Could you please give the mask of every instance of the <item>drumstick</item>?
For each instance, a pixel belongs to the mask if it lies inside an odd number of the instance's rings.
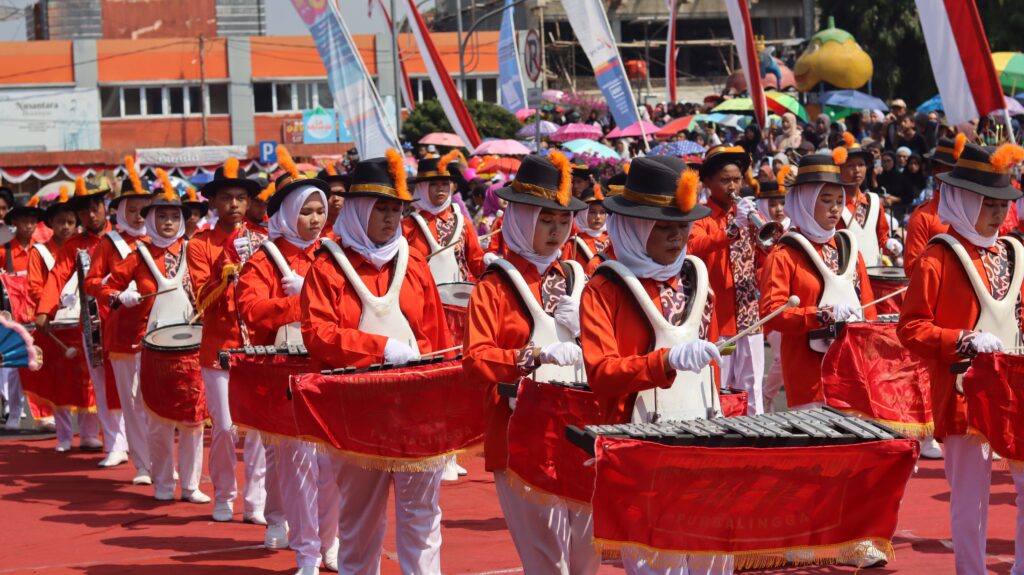
[[[799,296],[791,295],[787,302],[782,306],[769,314],[734,336],[716,345],[719,350],[731,345],[743,337],[754,331],[789,308],[795,307],[800,305],[800,300]]]
[[[420,356],[421,358],[444,354],[450,352],[463,349],[462,345],[452,347],[448,348],[434,351],[423,354]]]
[[[148,294],[141,295],[139,299],[141,300],[156,296],[165,294],[170,293],[176,290],[178,288],[171,288],[165,290]]]
[[[908,290],[908,286],[900,289],[875,300],[863,305],[860,309],[862,310],[881,302],[901,294]]]
[[[47,330],[43,333],[45,333],[60,347],[64,354],[65,358],[71,359],[77,356],[78,352],[77,348],[73,347],[69,347],[65,344],[51,332]]]

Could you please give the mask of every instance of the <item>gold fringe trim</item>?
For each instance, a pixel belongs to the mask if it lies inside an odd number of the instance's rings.
[[[205,427],[206,424],[212,422],[209,416],[201,421],[193,422],[184,422],[172,419],[159,415],[151,409],[143,398],[143,406],[149,416],[159,421],[172,425],[190,428]]]
[[[1018,460],[1007,457],[999,453],[1000,459],[993,459],[992,463],[996,469],[1004,471],[1024,471],[1024,460]],[[987,444],[992,454],[996,456],[997,452],[993,449],[991,444],[985,435],[981,431],[974,427],[969,427],[967,431],[966,436],[971,439],[980,443]]]
[[[338,449],[319,438],[304,436],[298,440],[307,442],[314,446],[318,451],[339,459],[363,469],[377,471],[411,473],[436,471],[442,469],[449,460],[465,450],[460,449],[433,456],[418,458],[392,458],[359,453]]]
[[[589,502],[582,501],[554,494],[541,489],[528,482],[510,469],[506,468],[505,473],[509,486],[523,499],[539,505],[550,506],[564,505],[573,512],[591,512],[592,508]]]
[[[863,419],[881,424],[902,435],[919,440],[934,435],[934,422],[924,423],[910,423],[894,421],[873,417],[857,410],[849,409],[839,409],[844,413]]]
[[[635,561],[643,561],[653,569],[680,569],[686,567],[689,556],[732,556],[734,563],[733,569],[737,571],[775,569],[790,565],[799,565],[847,563],[856,564],[866,558],[868,542],[883,553],[891,562],[896,554],[889,539],[870,537],[836,544],[817,546],[805,546],[737,552],[717,551],[697,551],[663,550],[633,542],[620,542],[594,538],[595,549],[602,553],[618,551],[624,560]]]
[[[23,393],[38,404],[42,404],[47,406],[54,410],[66,408],[70,409],[74,413],[85,411],[87,413],[97,413],[96,405],[86,408],[74,405],[57,405],[52,401],[33,392],[23,389]],[[18,368],[22,370],[27,368]]]

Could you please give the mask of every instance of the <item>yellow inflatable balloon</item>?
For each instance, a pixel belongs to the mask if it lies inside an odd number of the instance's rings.
[[[829,16],[829,27],[818,32],[811,38],[808,48],[798,59],[793,70],[799,91],[806,92],[813,90],[819,82],[825,82],[841,89],[856,89],[865,85],[870,79],[873,73],[873,64],[871,58],[859,45],[850,33],[835,27],[833,18]]]

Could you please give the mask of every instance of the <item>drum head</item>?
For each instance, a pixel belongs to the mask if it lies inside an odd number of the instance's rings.
[[[878,279],[892,281],[909,281],[904,271],[901,267],[887,266],[876,266],[867,268],[867,273],[870,279]]]
[[[439,284],[437,287],[443,304],[452,306],[463,307],[468,307],[469,300],[475,284],[468,282],[456,282],[452,283]]]
[[[202,330],[202,325],[192,325],[183,324],[160,327],[150,332],[143,338],[143,346],[156,351],[188,351],[198,349],[200,345]]]

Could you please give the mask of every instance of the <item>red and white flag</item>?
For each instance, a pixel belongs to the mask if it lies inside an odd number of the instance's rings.
[[[483,143],[465,105],[433,42],[426,24],[416,6],[416,0],[402,0],[421,56],[426,67],[432,84],[443,109],[454,131],[471,150]]]
[[[947,120],[952,124],[962,123],[986,115],[992,111],[1006,107],[992,58],[990,48],[974,0],[915,0],[934,75],[939,91]]]
[[[749,12],[746,0],[725,0],[725,3],[739,58],[753,105],[755,119],[761,128],[766,127],[767,115],[767,107],[760,72],[760,65],[755,45]]]
[[[667,0],[669,15],[666,50],[666,82],[668,102],[673,103],[677,102],[677,89],[676,56],[678,52],[676,45],[676,28],[677,22],[676,17],[678,0]]]

